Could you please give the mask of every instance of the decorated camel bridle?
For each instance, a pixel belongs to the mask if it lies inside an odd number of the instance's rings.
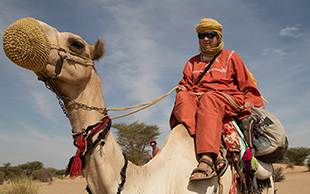
[[[68,117],[68,114],[63,103],[63,100],[67,100],[72,103],[83,109],[88,110],[94,110],[99,112],[104,115],[107,115],[107,109],[105,108],[100,108],[92,106],[89,106],[85,104],[77,102],[73,99],[66,96],[59,92],[56,84],[54,80],[57,79],[61,71],[63,65],[63,61],[66,60],[71,60],[66,57],[68,57],[67,50],[66,50],[62,48],[58,48],[57,50],[59,57],[59,58],[56,63],[55,70],[55,74],[53,77],[47,78],[43,80],[43,79],[38,78],[39,80],[44,82],[45,83],[45,87],[55,93],[57,98],[59,102],[59,104],[64,114]],[[62,51],[66,54],[65,55],[61,55],[60,52],[61,51]],[[82,65],[84,64],[79,63]]]

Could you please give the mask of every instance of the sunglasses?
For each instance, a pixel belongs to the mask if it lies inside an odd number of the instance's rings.
[[[210,39],[215,37],[217,34],[216,32],[211,32],[209,33],[199,33],[198,36],[199,39],[204,39],[205,37],[210,38]]]

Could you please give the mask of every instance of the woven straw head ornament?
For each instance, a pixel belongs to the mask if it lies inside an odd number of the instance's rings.
[[[6,55],[11,61],[19,66],[33,71],[38,72],[44,69],[47,63],[51,46],[50,42],[47,36],[42,27],[37,20],[32,18],[28,17],[19,20],[9,26],[5,31],[3,35],[3,48]]]

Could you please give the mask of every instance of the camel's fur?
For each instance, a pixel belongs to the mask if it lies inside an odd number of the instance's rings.
[[[201,194],[206,193],[210,194],[219,192],[218,178],[216,177],[210,180],[199,181],[195,182],[189,182],[189,177],[192,170],[198,165],[194,147],[194,140],[188,133],[187,129],[183,125],[179,125],[171,131],[163,146],[155,158],[143,166],[137,166],[129,162],[126,174],[126,180],[122,194],[129,194],[141,193],[154,194],[182,194],[197,193]],[[87,164],[84,172],[86,179],[88,185],[93,194],[113,194],[117,193],[118,185],[121,181],[120,172],[125,160],[114,136],[111,131],[107,135],[104,145],[98,144],[95,147],[92,155],[86,154],[86,160]],[[64,60],[63,68],[59,76],[55,81],[57,88],[62,94],[88,106],[105,107],[101,91],[101,83],[94,66],[90,65],[83,65],[68,60]],[[99,40],[95,45],[91,46],[84,41],[81,37],[71,33],[60,33],[55,29],[43,22],[39,22],[47,35],[51,43],[70,50],[80,55],[96,60],[103,56],[104,52],[104,43]],[[68,112],[68,116],[71,123],[73,132],[80,132],[81,128],[85,128],[98,122],[104,116],[98,112],[93,110],[85,110],[80,108],[65,100],[65,106]],[[59,58],[56,49],[51,49],[48,62],[45,69],[40,72],[36,72],[37,76],[42,79],[53,77],[56,62]],[[222,178],[224,194],[229,193],[232,181],[232,172],[230,166]]]

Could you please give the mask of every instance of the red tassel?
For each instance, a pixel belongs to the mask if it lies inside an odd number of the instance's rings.
[[[80,136],[80,137],[76,139],[76,144],[79,152],[79,148],[82,153],[83,149],[84,147],[85,149],[86,143],[83,136]]]
[[[82,173],[82,162],[78,154],[76,154],[74,160],[73,158],[73,162],[71,166],[70,177],[70,178],[75,177],[77,177],[81,175]]]
[[[250,149],[247,149],[242,157],[242,161],[250,161],[252,158],[252,154]]]
[[[81,175],[82,173],[82,162],[79,156],[86,144],[85,143],[84,138],[85,137],[81,136],[80,137],[76,139],[77,151],[72,163],[70,173],[70,178],[75,177],[77,177]]]

